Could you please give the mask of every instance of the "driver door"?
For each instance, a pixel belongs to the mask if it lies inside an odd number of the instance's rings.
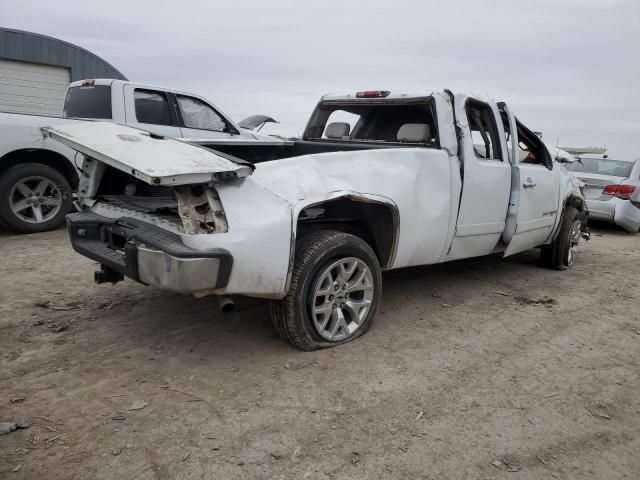
[[[503,240],[508,245],[503,256],[508,256],[543,244],[551,233],[560,209],[559,201],[560,189],[558,170],[559,166],[553,161],[544,143],[532,132],[523,125],[510,113],[505,105],[500,105],[501,116],[506,136],[510,145],[510,161],[512,165],[512,187],[510,203]]]

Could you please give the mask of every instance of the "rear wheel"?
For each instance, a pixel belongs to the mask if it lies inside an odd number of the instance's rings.
[[[7,170],[0,179],[0,218],[7,227],[22,233],[34,233],[53,229],[63,223],[66,214],[72,210],[72,196],[70,184],[61,173],[48,166],[36,163],[26,163],[17,165]]]
[[[381,294],[381,269],[376,255],[368,244],[354,235],[333,231],[317,231],[303,238],[296,246],[296,255],[288,294],[283,300],[271,302],[271,318],[280,336],[297,348],[304,350],[311,350],[330,347],[348,342],[365,333],[370,327],[377,310]]]
[[[582,233],[582,224],[578,210],[572,206],[565,207],[565,209],[557,238],[550,245],[544,245],[541,249],[541,262],[547,267],[560,270],[564,270],[572,267],[575,262],[577,254],[577,249]]]

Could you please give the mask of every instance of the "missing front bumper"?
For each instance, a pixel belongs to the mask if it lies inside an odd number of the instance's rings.
[[[125,276],[144,284],[184,294],[190,294],[219,289],[227,286],[233,260],[229,252],[223,249],[215,249],[204,251],[194,250],[184,245],[178,235],[134,218],[111,219],[91,213],[75,213],[67,216],[68,231],[73,248],[83,255],[100,263],[102,268],[96,275],[96,281],[100,283],[106,281],[115,283]]]

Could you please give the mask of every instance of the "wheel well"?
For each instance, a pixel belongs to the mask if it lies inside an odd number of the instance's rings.
[[[306,206],[299,214],[297,221],[297,238],[301,238],[310,233],[321,230],[334,230],[352,234],[359,237],[370,245],[378,257],[383,267],[389,267],[393,263],[399,227],[399,216],[396,208],[389,204],[351,196],[346,196]]]
[[[570,194],[567,199],[565,207],[566,206],[573,206],[579,210],[577,211],[582,211],[584,210],[586,206],[585,202],[583,198],[579,196],[574,194]]]
[[[74,191],[77,189],[79,178],[76,169],[70,160],[61,154],[50,150],[40,149],[21,149],[5,154],[0,160],[0,176],[8,169],[18,164],[31,163],[37,163],[46,165],[60,172],[67,180]]]

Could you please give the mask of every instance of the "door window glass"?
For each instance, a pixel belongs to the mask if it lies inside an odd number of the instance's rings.
[[[176,96],[185,127],[190,128],[222,132],[226,130],[226,123],[216,111],[204,102],[196,98],[179,95]]]
[[[138,122],[141,123],[172,126],[168,100],[166,93],[152,90],[135,89],[134,94],[134,100],[136,117]]]
[[[553,167],[553,162],[550,154],[545,145],[536,134],[532,132],[516,119],[518,144],[518,158],[521,163],[536,164],[545,166],[551,170]]]

